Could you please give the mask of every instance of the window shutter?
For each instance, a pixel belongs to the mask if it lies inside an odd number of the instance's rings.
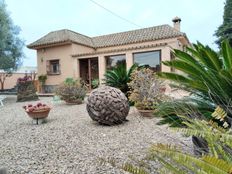
[[[48,75],[51,71],[50,70],[50,61],[48,60],[46,60],[46,70]]]

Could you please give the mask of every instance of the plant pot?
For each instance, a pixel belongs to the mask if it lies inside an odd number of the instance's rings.
[[[80,99],[76,99],[78,100],[65,100],[66,104],[71,105],[77,105],[82,104],[82,100]]]
[[[49,109],[37,111],[27,112],[28,116],[34,119],[42,119],[48,117],[49,113],[51,109],[49,107]]]
[[[154,110],[143,110],[137,109],[141,116],[151,118],[153,117],[153,114]]]

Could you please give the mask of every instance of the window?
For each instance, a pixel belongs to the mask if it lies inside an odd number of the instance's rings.
[[[107,70],[112,69],[115,67],[116,67],[121,64],[126,65],[126,59],[125,55],[115,55],[113,56],[108,56],[104,57],[106,58],[106,66]]]
[[[136,53],[133,54],[134,62],[135,63],[136,63],[141,66],[144,66],[150,68],[156,72],[159,71],[161,71],[161,51],[152,51],[148,52],[144,52]]]
[[[51,60],[47,61],[47,74],[52,75],[56,75],[60,74],[60,67],[59,60]]]

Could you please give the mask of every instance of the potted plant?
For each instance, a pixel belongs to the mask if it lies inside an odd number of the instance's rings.
[[[58,95],[59,96],[61,100],[63,100],[68,104],[81,104],[83,101],[86,94],[87,88],[84,83],[84,82],[79,79],[77,80],[72,79],[74,78],[67,78],[62,84],[57,87],[56,91],[56,95]]]
[[[47,105],[39,102],[40,103],[34,104],[36,105],[29,104],[25,106],[23,106],[24,109],[30,118],[31,117],[32,119],[36,119],[37,120],[37,124],[38,124],[38,120],[40,119],[44,119],[44,118],[48,117],[49,113],[51,109],[52,108]]]
[[[128,83],[129,89],[130,89],[129,94],[129,100],[135,104],[133,105],[137,108],[141,115],[147,117],[151,117],[153,113],[154,109],[155,106],[159,103],[163,101],[166,97],[164,94],[165,90],[163,82],[159,79],[157,77],[154,72],[151,69],[147,68],[137,68],[136,70],[132,72],[131,77],[131,82]]]
[[[47,75],[42,75],[38,76],[38,79],[41,84],[42,89],[42,93],[44,93],[45,92],[44,87],[45,83],[47,79]]]

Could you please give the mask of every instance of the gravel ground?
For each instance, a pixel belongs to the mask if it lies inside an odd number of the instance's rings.
[[[166,126],[158,126],[156,117],[152,119],[140,117],[135,108],[131,107],[127,122],[121,125],[108,127],[96,124],[91,120],[86,111],[86,105],[67,105],[63,103],[52,103],[52,98],[46,97],[40,98],[42,102],[46,103],[53,107],[45,124],[37,125],[33,125],[31,120],[26,114],[22,108],[23,105],[28,104],[28,102],[16,103],[16,96],[9,96],[4,102],[5,106],[0,108],[0,168],[5,167],[9,173],[25,173],[32,174],[65,173],[70,174],[74,173],[81,174],[120,174],[125,172],[106,163],[101,164],[101,158],[106,159],[113,158],[116,162],[120,163],[128,161],[132,158],[141,159],[144,155],[151,143],[174,143],[180,145],[187,144],[186,150],[191,151],[191,143],[189,138],[185,138],[178,134],[169,131]],[[154,168],[159,165],[154,164]]]

